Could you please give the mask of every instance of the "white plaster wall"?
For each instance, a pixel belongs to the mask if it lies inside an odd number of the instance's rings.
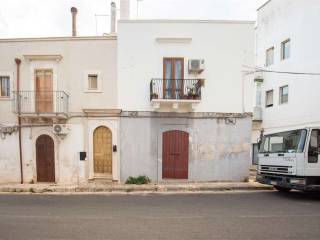
[[[54,90],[66,91],[70,95],[69,108],[70,115],[77,116],[85,109],[113,109],[117,107],[116,74],[116,37],[103,37],[79,38],[20,39],[0,40],[0,71],[12,74],[12,91],[16,90],[16,68],[14,59],[18,57],[22,60],[21,67],[21,90],[34,90],[33,72],[37,68],[53,68]],[[38,127],[23,127],[22,133],[23,170],[25,182],[36,181],[36,164],[35,141],[40,134],[48,134],[55,140],[55,159],[56,181],[62,183],[88,181],[88,161],[79,161],[79,151],[89,151],[89,144],[92,140],[88,133],[88,125],[86,120],[76,117],[67,121],[70,132],[63,140],[52,133],[52,126]],[[0,140],[0,182],[20,182],[20,169],[18,133]],[[11,125],[17,125],[17,117],[12,111],[12,99],[0,99],[0,124]],[[85,91],[85,72],[99,72],[102,85],[99,92],[91,93]],[[53,60],[47,61],[26,61],[23,55],[62,55],[62,60],[58,62]],[[116,125],[113,135],[117,142],[118,129]],[[119,179],[119,173],[115,169],[115,178]],[[119,160],[115,157],[115,161]]]
[[[115,37],[96,37],[94,38],[76,38],[26,39],[22,40],[16,39],[0,40],[0,50],[1,54],[0,63],[0,72],[7,71],[12,72],[15,77],[16,69],[14,59],[19,57],[22,61],[21,66],[21,83],[20,90],[34,90],[33,78],[34,69],[38,67],[49,67],[54,69],[54,90],[66,91],[69,95],[69,112],[80,112],[84,109],[104,109],[108,108],[112,109],[117,106],[116,75],[117,48]],[[87,92],[85,89],[85,73],[93,71],[99,72],[102,84],[101,91],[97,92]],[[61,55],[63,59],[59,62],[51,61],[43,61],[29,62],[25,60],[24,55]],[[0,122],[6,122],[9,118],[13,120],[14,116],[11,112],[11,101],[0,100],[0,112],[5,112],[9,115],[4,116],[0,113]],[[16,89],[16,80],[14,76],[12,92]]]
[[[152,78],[163,78],[163,57],[185,57],[185,78],[205,78],[205,86],[202,90],[202,100],[196,109],[197,112],[233,112],[252,111],[252,90],[250,81],[244,81],[242,75],[243,65],[254,65],[254,22],[248,22],[191,21],[143,20],[136,21],[120,21],[118,25],[118,107],[124,110],[143,111],[151,111],[149,87]],[[206,70],[198,76],[187,74],[188,59],[205,59]],[[155,38],[190,38],[191,42],[177,43],[158,43]],[[243,82],[246,84],[244,98],[245,107],[243,110],[243,96],[242,92]]]
[[[273,0],[258,11],[258,19],[256,33],[256,57],[256,65],[270,70],[296,72],[319,72],[320,66],[319,56],[320,50],[320,34],[316,26],[320,19],[320,1],[316,0],[301,1],[293,0]],[[279,131],[292,127],[308,125],[320,125],[320,96],[320,76],[295,75],[268,73],[263,74],[264,81],[262,85],[263,128],[268,132]],[[291,55],[289,59],[281,61],[281,42],[289,38],[291,39]],[[289,104],[279,105],[279,87],[284,85],[289,85]],[[268,67],[265,66],[266,50],[273,46],[275,47],[274,64]],[[265,108],[265,92],[272,89],[274,90],[274,106],[270,108]]]
[[[18,142],[18,135],[17,133],[10,136],[7,135],[6,138],[2,139],[0,137],[0,183],[20,182],[20,164]]]

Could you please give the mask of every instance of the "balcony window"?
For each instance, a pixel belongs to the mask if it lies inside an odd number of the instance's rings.
[[[177,99],[182,98],[183,83],[184,75],[184,59],[182,58],[164,58],[163,61],[163,74],[164,94],[165,98],[170,99]]]
[[[6,98],[10,97],[10,77],[8,76],[0,76],[0,97],[2,98]]]
[[[272,107],[273,105],[273,90],[270,90],[266,92],[266,107]]]
[[[279,97],[279,103],[282,104],[288,103],[288,85],[286,86],[280,87],[279,92],[280,96]]]

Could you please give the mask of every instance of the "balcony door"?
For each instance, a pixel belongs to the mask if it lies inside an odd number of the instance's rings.
[[[36,90],[35,94],[36,112],[41,113],[48,113],[53,112],[53,73],[51,69],[40,69],[35,71],[35,86]]]
[[[165,99],[179,99],[183,97],[183,90],[184,68],[184,58],[164,58],[163,61],[163,95]]]

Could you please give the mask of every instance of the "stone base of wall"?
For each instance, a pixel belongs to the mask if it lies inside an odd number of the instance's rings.
[[[121,153],[121,180],[124,181],[130,176],[146,175],[151,178],[154,182],[166,180],[162,178],[162,136],[164,132],[172,130],[179,130],[189,133],[189,158],[188,181],[242,181],[249,177],[249,167],[251,163],[250,151],[252,123],[250,114],[226,113],[167,113],[145,112],[122,112],[120,123]]]

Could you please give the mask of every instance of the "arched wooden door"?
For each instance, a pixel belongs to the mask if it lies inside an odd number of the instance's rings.
[[[36,143],[36,156],[37,178],[37,182],[55,182],[55,169],[54,148],[54,142],[52,138],[50,136],[46,135],[42,135],[37,138]]]
[[[101,126],[101,127],[96,128],[93,135],[93,143],[94,165],[94,173],[99,175],[100,174],[111,175],[112,173],[112,133],[110,129],[106,127]]]
[[[189,134],[186,132],[175,130],[171,131],[163,132],[163,151],[162,156],[163,160],[162,165],[162,178],[175,179],[188,179],[188,167],[189,145]]]

